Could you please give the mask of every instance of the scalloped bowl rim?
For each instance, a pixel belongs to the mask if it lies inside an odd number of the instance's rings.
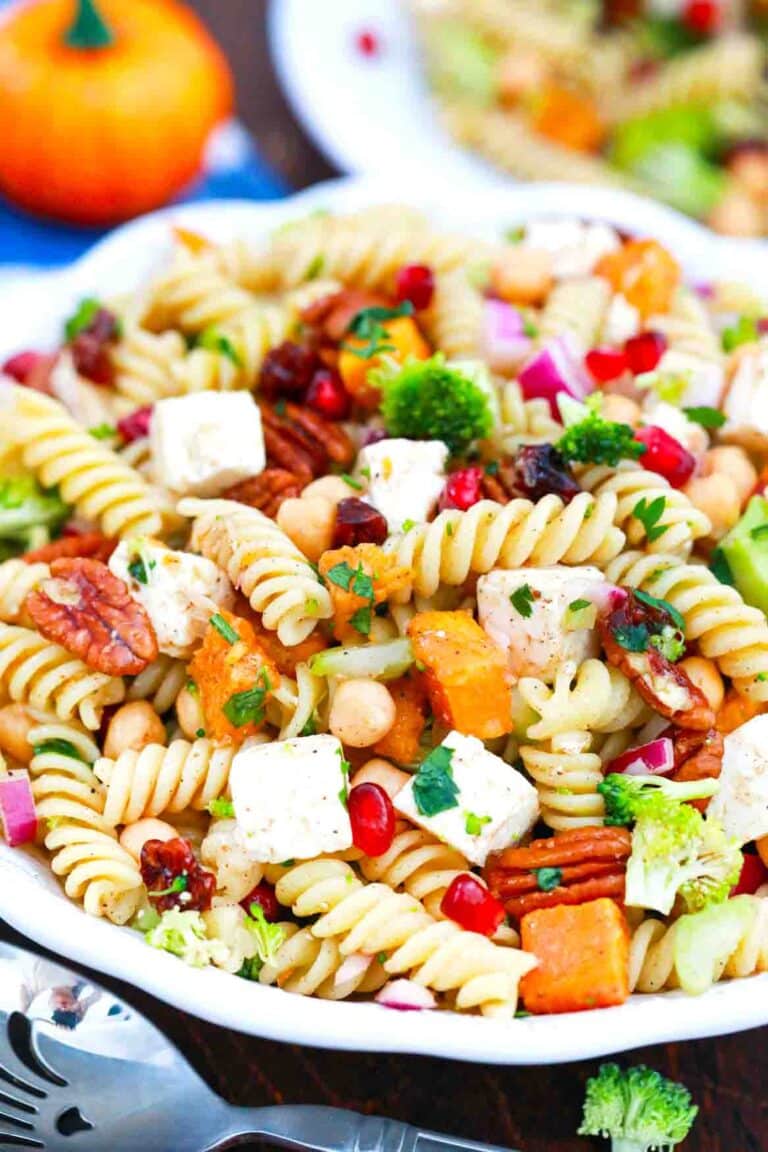
[[[664,1042],[713,1036],[768,1024],[768,974],[719,984],[697,999],[678,992],[632,997],[624,1006],[592,1012],[524,1018],[508,1023],[445,1012],[422,1012],[415,1028],[413,1018],[370,1003],[331,1002],[304,998],[243,981],[215,969],[193,970],[169,955],[149,949],[139,935],[90,917],[65,897],[46,865],[33,855],[0,845],[0,914],[11,926],[59,955],[135,985],[183,1011],[231,1029],[272,1039],[318,1047],[431,1055],[497,1064],[559,1063]],[[655,235],[673,247],[695,278],[738,275],[758,281],[766,291],[768,276],[755,258],[665,208],[622,192],[563,185],[520,185],[500,192],[472,192],[471,204],[463,203],[460,194],[422,185],[416,195],[379,180],[337,180],[280,202],[201,204],[164,210],[118,229],[68,270],[18,280],[0,289],[0,313],[4,318],[0,357],[30,344],[53,343],[63,318],[82,293],[99,292],[104,295],[134,288],[167,250],[170,224],[197,229],[219,240],[261,234],[302,213],[324,208],[342,211],[372,203],[398,202],[424,208],[441,222],[492,235],[529,218],[566,214],[610,221],[626,230]],[[45,302],[45,315],[39,316],[41,297]]]

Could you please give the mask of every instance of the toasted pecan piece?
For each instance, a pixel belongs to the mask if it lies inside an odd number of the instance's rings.
[[[689,781],[711,778],[718,779],[721,773],[724,744],[723,735],[714,728],[705,732],[677,729],[672,732],[674,759],[674,768],[670,778],[677,781]],[[709,798],[691,802],[703,812],[709,804]]]
[[[132,598],[127,585],[98,560],[78,558],[55,559],[51,565],[51,577],[26,597],[25,606],[38,631],[48,639],[63,646],[92,668],[111,676],[138,675],[158,654],[157,640],[149,618],[141,605]]]
[[[235,484],[222,493],[222,498],[239,502],[255,508],[274,520],[281,505],[286,499],[300,496],[302,485],[299,477],[294,473],[282,468],[267,468],[262,473]]]
[[[57,559],[68,558],[92,558],[107,563],[118,543],[117,539],[105,537],[99,533],[79,533],[68,535],[23,555],[21,559],[28,564],[39,562],[51,563]]]

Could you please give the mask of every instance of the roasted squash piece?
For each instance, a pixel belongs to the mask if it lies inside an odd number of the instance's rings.
[[[410,573],[406,567],[397,564],[396,559],[374,544],[361,544],[327,551],[320,558],[319,569],[331,595],[334,611],[333,624],[335,637],[342,643],[358,643],[369,634],[373,613],[377,606],[386,602],[409,583]]]
[[[425,726],[428,712],[426,693],[420,680],[411,676],[405,676],[386,684],[396,705],[396,715],[394,724],[387,733],[372,749],[375,754],[404,765],[412,764],[417,757],[421,735]]]

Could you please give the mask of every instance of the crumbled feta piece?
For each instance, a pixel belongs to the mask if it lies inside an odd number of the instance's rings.
[[[725,382],[723,369],[720,364],[673,348],[664,353],[655,370],[636,377],[636,385],[650,388],[659,399],[683,407],[719,407]]]
[[[603,322],[602,339],[607,344],[622,344],[626,341],[640,332],[642,325],[640,311],[632,305],[622,293],[617,293],[612,298]]]
[[[347,849],[352,845],[352,832],[346,804],[347,784],[347,766],[340,741],[331,735],[315,735],[264,744],[257,740],[247,740],[233,758],[230,783],[235,814],[246,849],[251,858],[262,862],[279,863],[289,859],[306,859]]]
[[[621,245],[620,237],[614,228],[604,223],[584,223],[575,219],[551,219],[534,221],[528,225],[524,242],[526,247],[544,249],[554,254],[553,273],[556,278],[565,278],[589,275],[602,257],[618,249]]]
[[[644,407],[643,418],[644,424],[661,428],[680,443],[697,458],[702,456],[709,448],[709,438],[705,429],[699,424],[689,419],[681,409],[663,401],[655,402],[655,398],[649,398]]]
[[[356,473],[368,483],[366,499],[386,518],[390,532],[399,532],[407,520],[419,523],[426,521],[432,513],[445,483],[445,466],[448,456],[448,447],[441,441],[416,441],[402,438],[383,440],[363,448],[358,455]]]
[[[571,623],[579,609],[571,607],[583,599],[601,606],[607,586],[606,578],[599,569],[591,566],[581,567],[551,566],[553,567],[495,570],[480,578],[477,585],[478,619],[485,632],[508,656],[509,665],[515,677],[532,676],[551,681],[566,661],[577,664],[599,652],[598,637],[594,627],[572,628]]]
[[[420,773],[416,774],[398,793],[394,801],[396,810],[411,821],[427,830],[465,855],[470,862],[482,866],[490,852],[503,849],[520,842],[538,819],[539,807],[537,790],[513,767],[486,749],[480,739],[451,731],[439,747],[450,751],[449,771],[456,789],[455,804],[433,815],[426,814],[423,808],[429,808],[428,798],[420,788]]]
[[[153,471],[156,481],[175,493],[205,497],[218,495],[228,487],[263,471],[266,461],[260,411],[248,392],[223,393],[210,391],[159,400],[154,407],[150,432]]]
[[[719,791],[710,802],[707,814],[720,820],[728,836],[745,843],[768,835],[768,715],[758,715],[725,736]]]
[[[757,450],[765,449],[768,438],[768,339],[763,339],[754,347],[740,350],[738,365],[723,403],[723,409],[728,421],[723,428],[723,434],[745,439]]]
[[[231,608],[234,602],[234,592],[226,575],[211,560],[186,552],[173,550],[160,543],[143,536],[121,541],[109,560],[109,569],[127,584],[133,597],[143,606],[154,628],[160,652],[179,658],[189,658],[204,634],[210,617],[222,607]]]

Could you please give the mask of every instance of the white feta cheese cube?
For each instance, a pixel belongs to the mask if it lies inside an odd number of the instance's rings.
[[[407,520],[419,523],[426,521],[434,509],[445,482],[445,466],[448,456],[448,447],[441,441],[419,441],[400,438],[383,440],[365,447],[358,454],[356,473],[367,481],[366,499],[386,518],[390,532],[399,532]]]
[[[556,278],[567,278],[589,275],[602,257],[621,247],[620,237],[614,228],[604,223],[585,223],[575,219],[543,219],[529,223],[524,242],[526,247],[544,249],[553,254],[553,273]]]
[[[173,550],[158,542],[142,536],[121,541],[109,560],[109,569],[127,584],[134,599],[143,606],[154,628],[160,652],[179,658],[189,658],[204,634],[210,617],[222,607],[231,608],[234,603],[234,592],[226,575],[211,560],[186,552]]]
[[[728,836],[745,843],[768,835],[768,714],[755,717],[725,736],[719,791],[710,802],[707,814],[720,820]]]
[[[276,864],[289,859],[306,859],[347,849],[352,845],[352,832],[346,804],[347,768],[340,741],[330,734],[301,737],[265,744],[253,739],[246,741],[234,757],[230,775],[230,784],[235,815],[248,854],[255,860]]]
[[[488,635],[507,654],[510,668],[516,678],[535,676],[551,682],[566,661],[577,665],[587,658],[598,654],[599,642],[594,626],[575,627],[583,618],[576,603],[583,600],[601,606],[608,584],[599,568],[590,566],[580,567],[553,566],[549,567],[495,570],[480,578],[477,585],[478,620]]]
[[[499,757],[487,751],[479,739],[452,731],[431,755],[432,768],[425,764],[398,793],[393,802],[396,810],[411,821],[427,830],[465,855],[471,863],[482,866],[490,852],[503,849],[519,842],[535,824],[539,813],[538,795],[535,788],[514,768]],[[455,786],[455,804],[431,815],[431,792],[435,789],[434,765],[436,761]],[[440,749],[446,749],[450,755],[440,754]]]
[[[737,367],[723,404],[723,410],[728,420],[722,433],[732,439],[737,439],[757,451],[764,451],[768,445],[768,339],[763,339],[752,348],[742,350]]]
[[[248,392],[221,393],[208,391],[159,400],[154,406],[150,432],[153,474],[156,481],[175,493],[208,497],[217,495],[232,485],[263,472],[266,460],[260,411]]]
[[[709,438],[705,429],[699,424],[690,420],[682,410],[674,405],[661,401],[656,402],[654,397],[644,404],[643,420],[644,424],[661,428],[680,443],[697,458],[702,457],[709,447]]]
[[[665,352],[654,371],[637,377],[636,382],[640,387],[649,386],[660,400],[671,400],[681,407],[696,407],[701,406],[719,408],[725,381],[723,367],[715,362],[672,348]]]
[[[642,322],[639,310],[629,303],[625,296],[621,293],[617,293],[612,298],[603,322],[603,327],[601,335],[603,341],[609,344],[622,344],[627,340],[638,334],[641,329]]]

